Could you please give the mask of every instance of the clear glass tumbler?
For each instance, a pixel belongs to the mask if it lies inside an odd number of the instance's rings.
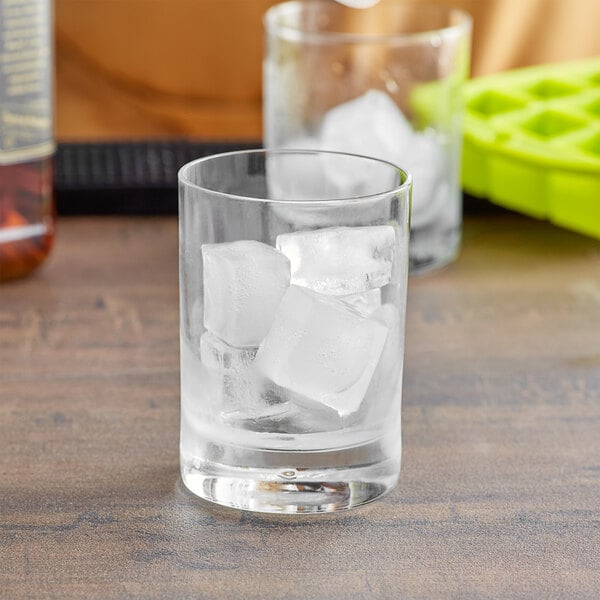
[[[356,9],[326,0],[288,1],[274,6],[265,14],[266,46],[263,82],[265,146],[270,147],[325,149],[364,154],[384,159],[407,168],[413,176],[413,200],[411,221],[410,272],[421,272],[445,265],[456,257],[460,246],[462,215],[460,176],[462,137],[462,87],[469,71],[471,19],[465,12],[451,8],[401,0],[384,0],[369,9]]]
[[[263,512],[310,513],[348,508],[368,502],[391,489],[398,480],[401,454],[401,392],[409,234],[410,175],[388,162],[356,155],[318,151],[253,150],[211,156],[187,164],[179,172],[181,362],[181,475],[186,486],[199,497],[228,506]],[[354,175],[359,171],[364,177],[357,187]]]

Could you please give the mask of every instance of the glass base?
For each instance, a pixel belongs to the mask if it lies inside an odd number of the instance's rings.
[[[256,449],[243,449],[247,459],[246,464],[260,464],[266,466],[250,467],[236,466],[198,457],[181,457],[181,474],[184,484],[191,492],[204,499],[221,505],[244,510],[272,513],[309,514],[344,510],[371,502],[391,490],[397,484],[400,468],[400,457],[382,459],[380,444],[370,444],[336,451],[312,452],[278,452]],[[231,447],[225,444],[211,444],[210,453],[214,456],[231,456]],[[378,461],[369,463],[363,461],[370,455]],[[239,456],[242,449],[238,447],[235,452]],[[336,465],[322,468],[319,464]]]

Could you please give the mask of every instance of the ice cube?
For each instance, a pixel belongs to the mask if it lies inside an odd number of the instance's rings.
[[[409,122],[391,97],[383,91],[373,89],[354,99],[333,108],[324,117],[319,136],[322,149],[335,150],[375,157],[389,161],[401,167],[408,168],[402,164],[411,147],[414,133]],[[366,173],[358,169],[332,169],[329,174],[340,186],[352,184],[354,188],[359,189],[366,184],[365,177]]]
[[[271,246],[256,241],[249,240],[217,244],[206,244],[202,246],[202,251],[204,270],[204,326],[232,346],[257,346],[269,330],[274,312],[289,284],[290,274],[289,260],[281,253]]]
[[[418,228],[435,220],[442,208],[444,194],[438,190],[442,183],[447,180],[447,169],[442,139],[432,131],[416,132],[391,97],[383,91],[370,90],[361,96],[331,109],[324,118],[319,137],[321,148],[364,154],[389,161],[410,172],[413,178],[411,226]],[[367,185],[367,175],[359,170],[330,169],[327,174],[341,187],[343,180],[350,182],[357,191]]]
[[[435,193],[438,198],[434,201],[439,207],[435,218],[431,224],[434,229],[441,232],[447,232],[452,230],[460,225],[462,213],[462,203],[459,189],[453,188],[446,182],[442,182],[442,184],[437,188]]]
[[[229,407],[223,410],[220,415],[222,422],[232,427],[244,429],[250,431],[261,432],[280,433],[284,432],[279,424],[286,418],[289,408],[286,403],[255,403],[242,406],[233,407]]]
[[[340,300],[292,284],[285,294],[276,312],[272,326],[267,336],[260,346],[254,363],[257,369],[278,385],[336,410],[341,417],[350,414],[359,408],[381,354],[388,332],[387,327],[378,322],[362,316]]]
[[[366,399],[363,405],[366,409],[364,419],[370,419],[389,418],[390,407],[401,392],[402,364],[403,364],[404,322],[400,317],[399,307],[393,304],[384,304],[372,314],[371,318],[385,325],[389,331],[378,365],[373,375],[366,394]]]
[[[276,238],[276,247],[289,258],[291,266],[291,283],[309,288],[322,293],[337,295],[344,295],[360,293],[385,285],[390,282],[395,250],[395,234],[393,226],[384,225],[380,226],[350,227],[336,227],[282,234]]]
[[[310,400],[263,377],[259,385],[264,403],[261,410],[255,407],[251,410],[245,407],[224,414],[224,418],[228,424],[251,431],[286,434],[302,434],[336,430],[343,427],[344,423],[337,411],[321,403]]]
[[[335,197],[339,195],[326,177],[325,166],[321,155],[308,152],[304,154],[273,154],[267,156],[266,169],[266,175],[269,198],[279,200],[318,200],[329,197]],[[321,141],[313,137],[304,137],[302,138],[294,138],[285,143],[280,148],[298,150],[319,150]]]
[[[202,362],[207,368],[220,371],[245,369],[250,366],[256,355],[258,347],[234,347],[228,344],[217,336],[208,331],[202,335],[200,342],[200,349]]]
[[[252,367],[258,348],[254,347],[234,347],[228,344],[207,330],[202,336],[200,347],[202,364],[207,370],[211,379],[211,386],[213,390],[217,390],[218,400],[218,406],[225,420],[255,419],[261,416],[277,414],[283,409],[279,406],[284,400],[266,391],[261,381],[257,376]]]
[[[213,389],[218,390],[219,404],[222,410],[231,410],[240,405],[248,404],[250,400],[254,395],[254,388],[251,373],[249,368],[255,357],[258,347],[233,347],[207,330],[201,337],[200,348],[202,363],[210,375]]]
[[[184,454],[191,456],[198,453],[198,441],[201,437],[198,432],[201,432],[206,423],[210,422],[211,414],[218,410],[220,403],[220,390],[215,385],[215,381],[211,376],[210,371],[203,364],[199,355],[198,347],[182,337],[180,346],[181,406],[181,449]]]
[[[398,320],[398,315],[399,309],[393,304],[388,303],[380,306],[371,314],[371,319],[375,320],[386,326],[390,330],[397,324]]]
[[[328,200],[373,195],[392,189],[397,186],[397,172],[385,165],[372,161],[367,162],[342,156],[327,154],[296,156],[283,154],[267,156],[267,186],[270,198],[281,200]],[[381,222],[390,218],[388,204],[381,202],[363,202],[347,205],[342,213],[338,206],[295,204],[291,202],[268,205],[268,220],[272,229],[279,233],[295,226],[310,228],[333,226],[337,224],[356,225],[366,222]],[[369,154],[369,148],[363,147],[360,141],[356,141],[351,131],[345,132],[345,104],[333,109],[323,120],[329,125],[310,135],[286,138],[271,133],[267,136],[270,146],[286,149],[331,150]],[[375,108],[382,104],[398,118],[403,126],[406,120],[390,98],[383,92],[372,90],[365,95]],[[336,115],[340,116],[341,137],[338,144],[336,129],[338,125]],[[362,115],[364,103],[362,99],[356,110]],[[346,134],[353,141],[351,145],[346,144]],[[373,136],[368,123],[366,136]],[[390,159],[381,152],[380,157]],[[325,139],[324,132],[330,136]],[[382,129],[386,126],[380,123]]]
[[[439,207],[436,213],[431,219],[420,226],[411,225],[410,248],[410,255],[411,259],[417,267],[421,264],[426,264],[436,257],[448,257],[449,250],[455,247],[458,241],[462,214],[462,205],[460,193],[460,189],[452,187],[445,181],[435,192],[439,197],[436,203]]]
[[[341,199],[380,194],[394,188],[399,180],[397,171],[377,161],[367,160],[334,152],[315,152],[323,149],[321,139],[314,137],[292,139],[278,148],[291,151],[267,155],[266,176],[268,192],[271,199],[294,201]],[[349,172],[352,176],[346,177]]]
[[[427,132],[414,134],[411,150],[403,159],[403,164],[410,172],[413,178],[411,221],[411,228],[421,228],[435,221],[444,210],[444,204],[447,199],[447,187],[443,152],[439,140]]]
[[[210,376],[208,371],[202,362],[200,357],[183,338],[180,343],[180,364],[181,390],[182,402],[185,403],[195,410],[207,410],[215,396],[210,386]]]
[[[304,434],[338,430],[344,427],[344,420],[337,410],[323,403],[316,401],[312,401],[294,393],[290,398],[285,415],[285,419],[281,424],[282,430],[291,434]]]
[[[381,288],[375,288],[365,292],[343,296],[339,296],[339,299],[351,307],[363,316],[368,316],[381,306]]]

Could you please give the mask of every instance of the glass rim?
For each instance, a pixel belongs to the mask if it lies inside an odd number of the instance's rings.
[[[281,205],[308,206],[322,205],[327,206],[339,206],[347,204],[358,204],[394,194],[400,193],[410,189],[412,184],[412,176],[410,172],[389,161],[371,156],[338,151],[315,149],[269,148],[259,148],[230,151],[211,155],[193,160],[183,165],[178,171],[178,182],[180,186],[184,186],[225,198],[234,200]],[[390,166],[394,171],[399,172],[401,181],[399,185],[370,194],[326,199],[288,199],[264,198],[236,194],[212,189],[192,182],[186,174],[197,165],[233,156],[249,155],[247,154],[280,155],[300,155],[304,154],[319,155],[326,155],[355,158]]]
[[[407,7],[414,9],[438,10],[441,14],[458,15],[458,22],[447,26],[411,32],[387,33],[378,34],[374,33],[354,33],[339,31],[317,31],[276,22],[277,17],[291,11],[297,6],[299,10],[310,5],[332,6],[331,2],[324,0],[287,0],[281,3],[271,6],[263,15],[263,24],[266,32],[275,34],[284,39],[294,42],[307,41],[328,44],[350,43],[371,44],[406,45],[428,41],[434,36],[449,37],[469,32],[472,27],[472,16],[465,10],[432,2],[421,2],[417,0],[380,0],[380,7],[390,6]],[[352,8],[338,3],[339,10],[361,11],[377,10],[377,6],[365,9]]]

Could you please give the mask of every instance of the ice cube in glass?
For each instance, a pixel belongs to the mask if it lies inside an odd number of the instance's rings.
[[[267,336],[260,346],[254,363],[261,372],[277,384],[311,400],[333,408],[342,416],[350,414],[359,408],[379,359],[389,330],[384,324],[364,317],[340,300],[292,284],[285,294],[275,314],[273,324]]]
[[[289,284],[290,276],[289,260],[281,253],[269,245],[254,240],[242,240],[228,243],[202,245],[202,253],[204,272],[204,324],[207,329],[232,346],[257,346],[268,332],[273,314]]]
[[[343,296],[360,293],[386,285],[391,279],[395,248],[395,232],[393,227],[389,225],[349,227],[332,227],[309,231],[301,231],[278,235],[276,242],[277,248],[289,258],[291,266],[291,283],[305,287],[321,293]]]

